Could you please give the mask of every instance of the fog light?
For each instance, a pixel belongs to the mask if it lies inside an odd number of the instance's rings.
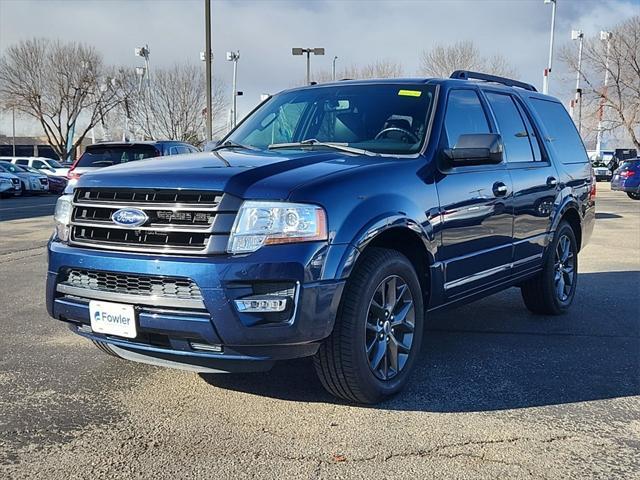
[[[205,344],[203,343],[190,342],[190,345],[192,349],[196,350],[213,352],[218,353],[222,353],[223,349],[224,348],[220,345]]]
[[[235,300],[234,302],[238,311],[242,313],[260,313],[281,312],[285,311],[287,304],[287,299],[290,297],[279,297],[271,295],[265,295],[261,296],[251,296]]]

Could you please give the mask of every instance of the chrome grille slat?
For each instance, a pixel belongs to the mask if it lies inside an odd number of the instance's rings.
[[[105,188],[80,188],[75,191],[72,210],[70,243],[77,246],[149,253],[205,254],[224,253],[221,243],[230,233],[231,221],[235,216],[238,203],[234,197],[231,201],[224,202],[224,194],[217,192],[182,190],[121,189]],[[111,219],[113,213],[122,208],[134,208],[144,211],[150,219],[146,223],[137,227],[129,227],[116,224]],[[176,203],[166,201],[175,199]],[[221,208],[224,204],[228,205],[225,209]]]

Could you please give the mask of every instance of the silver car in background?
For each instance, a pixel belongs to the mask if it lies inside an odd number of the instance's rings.
[[[32,173],[27,171],[21,167],[5,161],[0,161],[0,173],[8,173],[17,176],[21,183],[21,188],[22,194],[31,194],[48,193],[49,187],[48,177],[46,175],[38,173]]]
[[[21,182],[19,178],[12,174],[3,172],[0,172],[0,198],[5,198],[21,194]]]

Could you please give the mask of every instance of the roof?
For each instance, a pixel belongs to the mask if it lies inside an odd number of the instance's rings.
[[[511,92],[515,91],[539,98],[555,99],[555,98],[536,91],[532,86],[525,83],[510,79],[502,79],[517,84],[513,86],[503,84],[496,81],[482,80],[473,79],[472,75],[470,79],[462,78],[439,78],[417,77],[384,78],[378,79],[356,79],[352,80],[348,79],[292,88],[284,91],[292,91],[316,88],[341,86],[342,85],[372,85],[376,84],[399,85],[423,85],[430,84],[451,86],[467,86],[471,83],[482,88],[485,87],[503,89]],[[488,78],[493,76],[488,75],[478,74]],[[524,88],[524,84],[532,88],[530,89]],[[500,79],[501,77],[494,77],[493,78]],[[471,75],[475,72],[469,72]]]

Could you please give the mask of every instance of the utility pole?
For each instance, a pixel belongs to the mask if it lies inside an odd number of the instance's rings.
[[[315,55],[325,55],[325,48],[292,48],[292,55],[296,56],[306,54],[306,84],[309,85],[310,83],[310,56],[312,52]]]
[[[600,155],[602,138],[602,124],[604,115],[605,99],[608,84],[609,74],[609,62],[610,48],[612,33],[605,31],[600,31],[600,40],[607,42],[606,48],[605,67],[605,74],[603,90],[601,97],[599,109],[599,116],[597,129],[596,148],[596,154],[599,159]]]
[[[580,135],[581,131],[582,93],[580,86],[581,69],[582,59],[583,45],[584,33],[579,30],[572,30],[571,35],[571,40],[579,40],[578,59],[576,77],[576,86],[575,97],[570,106],[570,115],[575,123],[574,112],[576,105],[578,105],[578,120],[577,124]]]
[[[206,75],[206,141],[212,141],[212,75],[211,52],[211,5],[210,0],[204,0],[205,6],[205,53]]]
[[[552,3],[551,31],[550,36],[549,52],[548,65],[544,72],[543,81],[543,93],[548,95],[549,91],[549,77],[551,73],[552,69],[553,51],[554,41],[555,21],[557,4],[557,0],[544,0],[544,3],[547,4]]]
[[[336,62],[338,58],[338,56],[334,56],[332,64],[332,78],[334,82],[336,79]]]
[[[237,87],[237,66],[240,55],[239,51],[231,51],[226,54],[227,61],[233,61],[232,94],[232,103],[231,128],[235,128],[237,121],[237,94],[238,96]]]
[[[12,107],[12,156],[15,157],[16,155],[16,148],[15,121],[15,107]]]

